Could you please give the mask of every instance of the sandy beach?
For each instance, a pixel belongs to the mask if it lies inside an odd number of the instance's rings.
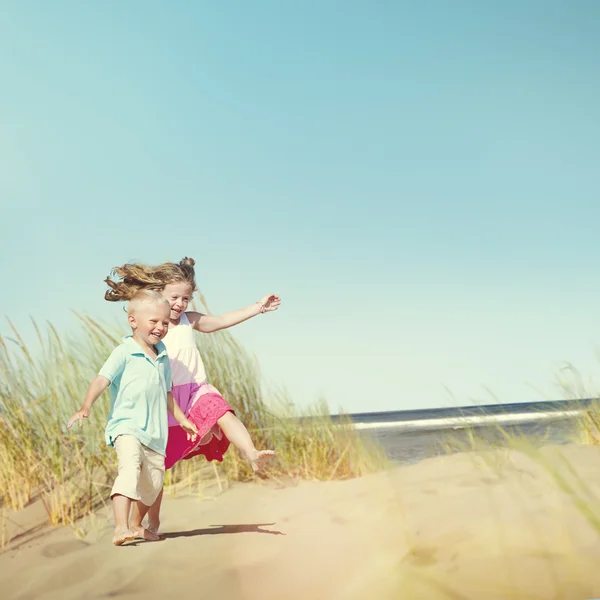
[[[165,498],[161,542],[135,542],[120,548],[111,546],[111,525],[103,510],[93,522],[85,522],[86,536],[78,540],[71,528],[44,528],[43,511],[36,503],[9,518],[8,536],[14,538],[0,556],[0,586],[2,599],[156,598],[187,597],[255,600],[286,599],[487,599],[580,599],[600,597],[600,552],[598,499],[600,495],[600,448],[565,446],[544,448],[542,456],[556,473],[562,473],[560,481],[538,462],[517,451],[488,453],[485,460],[466,453],[440,457],[355,480],[331,482],[302,482],[237,484],[211,501],[190,497]]]

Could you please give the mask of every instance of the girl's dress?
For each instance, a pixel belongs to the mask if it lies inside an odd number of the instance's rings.
[[[163,341],[167,349],[172,373],[173,396],[188,419],[196,425],[199,435],[195,442],[187,440],[187,435],[174,418],[169,414],[169,424],[165,463],[165,468],[169,469],[178,461],[202,454],[210,461],[215,460],[221,461],[230,443],[217,423],[218,419],[228,412],[233,410],[225,401],[217,389],[207,383],[204,365],[194,339],[194,333],[186,313],[182,313],[178,324],[170,328]]]

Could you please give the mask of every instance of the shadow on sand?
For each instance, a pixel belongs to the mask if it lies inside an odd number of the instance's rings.
[[[190,530],[186,531],[172,532],[161,534],[162,538],[166,539],[182,537],[191,537],[203,535],[235,534],[240,533],[259,533],[275,535],[285,535],[283,532],[267,530],[261,528],[275,525],[275,523],[266,523],[262,524],[243,524],[221,525],[212,525],[208,528]]]

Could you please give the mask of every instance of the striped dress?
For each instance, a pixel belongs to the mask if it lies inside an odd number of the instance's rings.
[[[194,332],[186,313],[182,313],[179,324],[170,328],[163,341],[166,347],[171,366],[173,386],[172,392],[175,399],[188,419],[194,423],[198,429],[199,435],[195,442],[188,441],[186,433],[169,413],[169,424],[165,463],[165,468],[169,469],[181,459],[188,459],[200,454],[204,455],[208,461],[216,460],[221,461],[229,445],[229,441],[217,423],[218,419],[228,412],[233,410],[225,401],[217,389],[207,383],[204,365],[194,339]]]

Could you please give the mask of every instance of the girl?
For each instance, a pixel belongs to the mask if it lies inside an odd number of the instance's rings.
[[[268,295],[249,307],[216,316],[186,311],[193,293],[197,288],[195,280],[194,259],[185,257],[179,264],[167,263],[154,267],[141,264],[127,264],[114,268],[112,273],[120,280],[114,281],[110,277],[105,280],[110,289],[104,294],[107,301],[128,301],[141,289],[154,289],[168,300],[171,309],[168,333],[163,340],[170,360],[173,384],[172,393],[185,415],[198,428],[198,439],[193,443],[188,440],[185,432],[173,418],[169,416],[169,428],[165,462],[165,468],[170,468],[179,460],[202,454],[209,460],[221,460],[231,441],[251,463],[254,470],[258,471],[262,468],[264,461],[275,453],[270,450],[257,451],[246,428],[217,390],[207,382],[203,362],[194,340],[193,330],[203,333],[211,333],[233,326],[259,314],[276,311],[280,304],[280,298],[275,295]],[[148,529],[154,539],[158,539],[159,517],[163,490],[148,511]],[[144,514],[137,509],[132,514],[132,527],[140,527]]]

